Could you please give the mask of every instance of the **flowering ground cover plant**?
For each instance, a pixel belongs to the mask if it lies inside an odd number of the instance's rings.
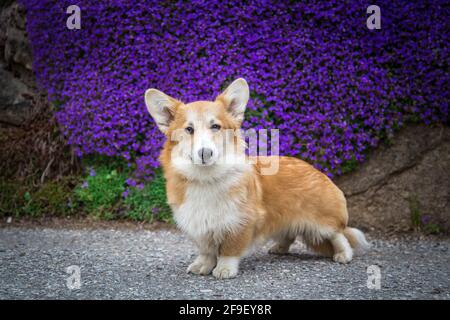
[[[185,102],[201,99],[211,99],[234,78],[244,77],[251,86],[251,98],[244,123],[245,128],[280,128],[280,154],[303,157],[331,176],[345,172],[364,159],[369,150],[407,121],[449,122],[448,19],[450,7],[446,1],[378,1],[382,16],[381,30],[369,30],[366,25],[368,3],[364,1],[214,1],[80,1],[76,3],[81,9],[81,30],[70,30],[66,27],[67,9],[74,1],[21,0],[27,9],[28,28],[34,55],[34,68],[39,82],[55,105],[58,123],[79,156],[95,154],[124,158],[140,177],[149,177],[159,165],[157,157],[164,138],[148,115],[144,102],[144,93],[147,88],[155,87]]]

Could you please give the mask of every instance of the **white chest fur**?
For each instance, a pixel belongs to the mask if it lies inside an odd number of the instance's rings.
[[[236,231],[243,222],[243,215],[239,209],[239,204],[237,199],[233,199],[229,192],[232,182],[232,180],[216,183],[195,183],[189,184],[186,190],[184,201],[179,208],[175,210],[175,219],[179,227],[190,236],[195,239],[201,239],[205,237],[213,237],[213,239],[220,242],[226,233]]]

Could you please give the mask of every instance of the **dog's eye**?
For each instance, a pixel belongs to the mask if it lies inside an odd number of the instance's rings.
[[[191,134],[191,136],[194,132],[194,129],[191,127],[186,127],[185,129],[187,133]]]
[[[213,124],[211,127],[211,128],[213,131],[217,131],[221,129],[221,126],[217,124]]]

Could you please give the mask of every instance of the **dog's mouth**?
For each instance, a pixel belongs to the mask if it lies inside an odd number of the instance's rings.
[[[215,161],[212,160],[206,161],[202,159],[203,160],[197,161],[193,160],[193,164],[201,167],[209,167],[215,164]]]
[[[209,167],[215,164],[216,162],[215,160],[211,160],[199,159],[194,158],[192,155],[189,155],[189,159],[193,165],[200,167]]]

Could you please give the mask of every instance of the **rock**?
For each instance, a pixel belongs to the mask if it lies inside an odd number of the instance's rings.
[[[15,64],[19,65],[30,71],[32,70],[32,53],[25,26],[26,25],[26,21],[24,8],[16,3],[14,3],[5,9],[3,9],[0,15],[0,25],[1,29],[0,34],[0,47],[4,47],[4,59],[8,65]]]
[[[9,63],[13,62],[22,66],[31,71],[32,69],[32,63],[31,52],[25,31],[11,27],[7,29],[7,37],[5,45],[5,61]]]
[[[0,119],[0,123],[10,125],[19,126],[32,119],[35,114],[35,102],[34,95],[36,85],[34,75],[32,72],[32,57],[31,50],[26,31],[26,16],[24,8],[15,1],[10,1],[1,5],[0,18]]]
[[[367,230],[394,231],[406,231],[419,227],[413,223],[414,214],[420,220],[424,217],[441,231],[450,232],[450,127],[436,127],[421,125],[414,125],[403,128],[393,139],[392,146],[382,146],[372,152],[368,160],[355,171],[336,179],[336,183],[346,193],[350,217],[350,224],[355,225]],[[421,225],[423,229],[428,225]]]
[[[24,83],[15,77],[12,73],[0,68],[0,122],[12,125],[18,126],[33,118],[34,114],[34,95]]]

